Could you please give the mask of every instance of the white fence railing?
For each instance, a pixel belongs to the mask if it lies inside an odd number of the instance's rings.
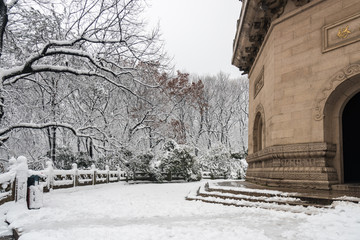
[[[55,189],[75,187],[108,183],[128,180],[125,172],[119,169],[116,171],[110,171],[108,166],[103,170],[96,169],[94,165],[88,170],[77,169],[77,165],[73,164],[71,170],[59,170],[53,169],[51,162],[48,162],[46,169],[38,171],[29,170],[27,166],[27,160],[24,156],[17,159],[13,158],[9,161],[10,164],[9,171],[3,174],[0,174],[0,205],[6,202],[19,200],[27,198],[28,178],[33,177],[38,179],[40,184],[44,187],[45,193],[51,189]]]
[[[154,181],[153,177],[149,173],[137,171],[129,173],[128,176],[126,172],[119,169],[116,171],[111,171],[107,165],[104,170],[95,169],[95,165],[92,165],[91,169],[86,170],[78,169],[76,164],[73,164],[71,170],[60,170],[54,169],[51,162],[47,162],[47,166],[46,169],[38,171],[28,170],[27,161],[25,157],[19,157],[18,159],[12,158],[9,162],[10,166],[9,171],[3,174],[0,174],[0,205],[9,201],[15,201],[27,198],[28,178],[32,176],[37,178],[39,182],[43,187],[44,192],[54,189],[77,187],[91,185],[103,184],[107,183],[132,180],[135,181]],[[178,174],[166,173],[162,173],[162,174],[165,181],[184,180],[183,176]],[[217,179],[224,178],[224,176],[215,176],[209,172],[204,171],[202,174],[202,179]]]

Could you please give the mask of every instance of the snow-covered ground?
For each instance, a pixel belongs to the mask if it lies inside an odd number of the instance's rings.
[[[185,197],[189,191],[205,183],[146,184],[134,184],[118,183],[52,191],[44,195],[44,207],[39,210],[27,210],[23,204],[8,203],[0,207],[0,212],[7,213],[6,218],[11,222],[11,226],[22,230],[21,240],[44,239],[48,240],[55,239],[84,239],[88,240],[95,239],[148,240],[177,239],[181,240],[222,239],[226,240],[239,239],[337,239],[360,239],[360,204],[356,204],[340,202],[334,204],[335,208],[322,210],[312,215],[254,208],[235,207],[197,202],[186,201]]]

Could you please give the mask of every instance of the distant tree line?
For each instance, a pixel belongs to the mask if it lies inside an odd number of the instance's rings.
[[[28,0],[8,1],[0,0],[0,142],[1,158],[7,159],[14,155],[26,155],[32,162],[33,168],[41,168],[49,158],[57,168],[69,168],[72,162],[77,162],[80,167],[88,167],[93,163],[100,165],[108,164],[115,166],[123,165],[128,168],[139,163],[136,156],[159,156],[164,153],[164,145],[172,139],[177,144],[190,146],[193,156],[200,158],[219,146],[223,146],[230,153],[247,154],[248,83],[245,78],[231,79],[224,73],[220,73],[216,76],[194,76],[179,72],[173,73],[170,68],[157,29],[149,33],[139,15],[143,9],[144,0],[130,0],[48,1]]]

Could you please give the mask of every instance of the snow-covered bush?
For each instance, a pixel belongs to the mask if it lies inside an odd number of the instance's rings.
[[[201,163],[201,167],[203,171],[208,171],[211,173],[211,177],[214,178],[238,179],[239,178],[243,179],[246,177],[247,163],[245,159],[234,158],[234,156],[237,157],[238,155],[231,154],[229,150],[221,145],[214,148],[209,152],[207,156],[203,157]]]
[[[73,163],[76,163],[79,170],[80,169],[88,169],[90,168],[93,163],[94,165],[94,160],[89,156],[87,152],[80,152],[76,154],[75,153],[75,157],[76,161]]]
[[[96,160],[95,164],[97,169],[105,169],[106,164],[107,165],[109,166],[111,170],[116,170],[119,168],[126,171],[129,171],[129,167],[130,163],[132,160],[134,153],[128,149],[123,147],[123,148],[118,149],[117,151],[102,157]]]
[[[160,169],[168,174],[170,179],[175,175],[181,176],[187,181],[201,180],[201,174],[199,166],[195,157],[191,152],[191,150],[188,146],[184,145],[179,145],[173,140],[169,140],[164,144],[162,153],[160,157]]]
[[[76,163],[79,169],[86,169],[90,168],[92,164],[94,164],[95,161],[89,156],[87,152],[80,152],[74,153],[70,148],[64,147],[60,147],[56,148],[56,155],[54,163],[54,168],[57,169],[70,170],[72,167],[72,163]],[[35,162],[30,162],[30,168],[34,170],[39,170],[44,168],[44,164],[49,160],[51,160],[51,154],[49,150],[46,155]]]
[[[29,169],[34,170],[41,170],[45,169],[46,165],[47,160],[48,161],[52,161],[51,160],[49,157],[45,156],[42,156],[37,159],[29,159],[28,161],[28,165]]]
[[[149,173],[150,171],[150,163],[154,157],[153,153],[149,152],[145,152],[147,153],[140,153],[131,158],[128,164],[129,169],[134,172],[140,172]]]
[[[245,159],[241,159],[239,160],[240,162],[240,167],[238,171],[238,175],[241,179],[245,179],[246,178],[246,174],[248,166],[248,164],[246,160]]]
[[[76,159],[74,153],[68,148],[58,147],[60,148],[56,148],[56,161],[54,162],[54,166],[56,169],[60,169],[69,170],[71,169],[72,164],[76,162]],[[51,154],[49,150],[46,155],[46,157],[51,158]]]

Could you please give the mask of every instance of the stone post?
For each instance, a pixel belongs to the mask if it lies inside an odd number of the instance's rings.
[[[11,182],[11,200],[14,201],[16,200],[16,176]],[[15,177],[16,175],[16,159],[13,157],[9,159],[9,169],[8,167],[9,172],[15,172]]]
[[[94,164],[91,165],[91,169],[93,172],[93,185],[96,185],[96,169]]]
[[[110,181],[110,170],[108,164],[107,166],[106,164],[105,169],[107,173],[107,178],[106,183],[109,183]]]
[[[78,173],[77,164],[75,163],[72,164],[73,175],[74,187],[78,186]]]
[[[118,165],[117,169],[118,175],[118,181],[117,179],[118,183],[121,179],[121,169]]]
[[[26,201],[27,193],[27,188],[28,168],[27,161],[26,157],[22,156],[17,157],[16,166],[16,199],[14,200],[19,201],[23,200]]]
[[[46,164],[47,180],[47,190],[50,190],[52,188],[54,179],[53,178],[53,174],[54,168],[53,170],[53,165],[52,161],[47,161]]]

